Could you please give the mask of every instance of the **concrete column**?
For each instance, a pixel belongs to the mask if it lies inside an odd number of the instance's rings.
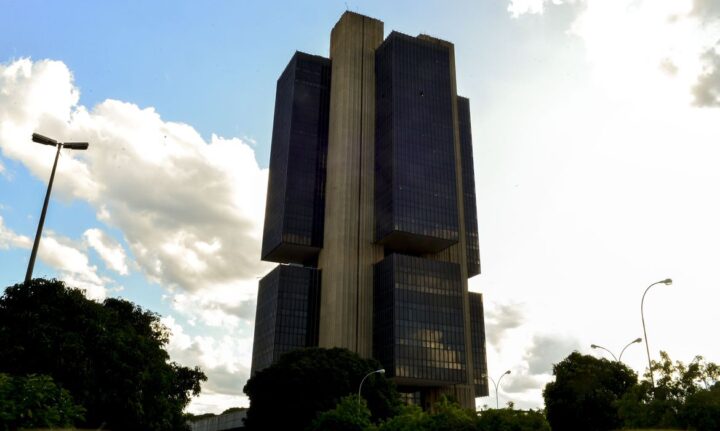
[[[318,266],[322,271],[319,347],[345,347],[367,358],[372,356],[372,265],[383,257],[382,247],[373,244],[374,224],[374,207],[373,202],[374,182],[375,86],[374,58],[376,49],[383,40],[383,25],[381,21],[347,11],[332,30],[330,53],[332,68],[327,166],[324,244],[319,256]]]

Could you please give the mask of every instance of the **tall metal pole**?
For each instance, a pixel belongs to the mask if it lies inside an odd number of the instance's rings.
[[[498,389],[500,382],[504,376],[510,374],[511,372],[512,371],[508,370],[500,376],[497,382],[489,376],[488,376],[493,383],[495,387],[496,401],[496,409],[499,409],[499,404]]]
[[[644,317],[644,302],[645,296],[649,289],[655,285],[663,283],[667,285],[672,284],[672,280],[668,278],[664,280],[656,282],[647,287],[642,297],[641,302],[641,316],[642,322],[647,355],[648,363],[648,370],[650,374],[652,386],[655,386],[654,382],[654,378],[653,374],[649,349],[649,344],[646,332],[646,327]]]
[[[37,253],[42,232],[47,209],[56,170],[57,163],[62,145],[61,143],[57,143],[57,150],[45,198],[33,246],[30,259],[27,270],[25,279],[25,283],[27,283],[31,280]]]

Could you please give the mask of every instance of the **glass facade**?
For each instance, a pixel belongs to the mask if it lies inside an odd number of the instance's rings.
[[[251,368],[253,373],[270,365],[284,353],[299,348],[317,345],[318,329],[318,313],[320,289],[320,271],[316,269],[291,265],[280,265],[264,277],[259,283],[252,362]]]
[[[467,378],[463,310],[463,289],[460,277],[460,266],[454,263],[438,261],[400,254],[391,254],[374,266],[374,308],[373,355],[385,366],[387,377],[395,377],[398,384],[411,385],[445,385],[465,382]]]
[[[277,85],[267,197],[262,249],[262,260],[286,263],[311,263],[318,253],[323,243],[324,214],[325,204],[324,194],[328,132],[330,81],[330,59],[297,52],[293,57],[278,81]]]
[[[476,397],[481,397],[488,396],[489,392],[487,373],[486,344],[484,321],[484,311],[482,294],[474,292],[469,292],[471,329],[473,365],[473,375],[475,394]]]
[[[438,252],[456,243],[459,236],[453,117],[453,99],[449,48],[429,41],[392,32],[376,51],[376,115],[375,152],[376,156],[375,201],[376,241],[390,250],[414,254]]]
[[[463,192],[463,201],[466,243],[466,253],[468,277],[472,277],[480,273],[480,264],[478,230],[477,209],[476,200],[473,157],[473,151],[469,99],[458,96],[457,101],[462,174]]]

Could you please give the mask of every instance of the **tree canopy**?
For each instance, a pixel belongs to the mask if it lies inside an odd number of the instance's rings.
[[[171,362],[165,348],[170,334],[160,322],[158,315],[125,300],[110,298],[101,303],[87,299],[81,290],[67,287],[63,282],[56,280],[35,279],[30,282],[7,287],[0,300],[0,367],[3,372],[18,376],[41,374],[51,376],[60,387],[69,391],[75,401],[86,409],[85,420],[76,425],[91,428],[163,430],[185,429],[186,425],[182,412],[192,396],[200,392],[200,382],[207,378],[198,368],[187,368]]]
[[[553,431],[573,431],[582,429],[588,431],[603,431],[619,428],[622,424],[618,414],[616,403],[627,391],[637,383],[637,375],[624,364],[574,352],[552,368],[556,380],[547,384],[543,392],[548,420]]]
[[[316,348],[307,348],[289,352],[282,356],[271,366],[255,373],[246,384],[244,391],[250,398],[250,405],[245,423],[248,429],[303,429],[309,426],[319,413],[335,408],[341,398],[356,393],[361,380],[368,372],[381,368],[380,363],[373,359],[364,359],[347,349],[335,348],[330,349]],[[362,396],[366,401],[374,421],[392,416],[399,405],[398,394],[393,384],[377,372],[365,380],[362,390]]]

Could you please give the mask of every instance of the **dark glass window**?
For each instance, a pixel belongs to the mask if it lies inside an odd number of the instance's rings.
[[[460,275],[460,266],[454,263],[437,261],[406,255],[392,254],[374,266],[374,357],[383,364],[389,377],[396,377],[401,384],[448,384],[465,382],[467,377],[463,309],[463,290]]]
[[[270,365],[284,353],[298,348],[316,346],[318,337],[320,281],[320,270],[290,265],[279,265],[259,282],[252,364],[253,373]]]
[[[293,57],[278,81],[277,85],[263,241],[262,256],[264,260],[288,263],[311,263],[322,246],[324,223],[324,193],[328,132],[331,61],[325,58],[297,52]]]
[[[376,167],[375,196],[376,240],[391,250],[412,253],[436,252],[457,243],[459,235],[456,178],[450,55],[449,48],[436,43],[393,32],[376,51]]]
[[[480,274],[480,264],[477,209],[476,201],[472,138],[469,99],[458,96],[457,98],[460,142],[462,167],[463,197],[463,201],[465,228],[468,277],[474,276]]]
[[[487,396],[489,392],[487,374],[486,343],[484,321],[484,311],[482,294],[474,292],[469,292],[471,329],[472,348],[473,364],[473,374],[475,393],[475,397]]]

